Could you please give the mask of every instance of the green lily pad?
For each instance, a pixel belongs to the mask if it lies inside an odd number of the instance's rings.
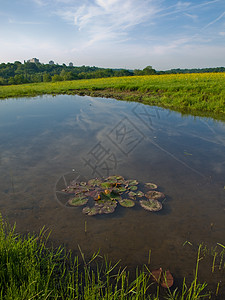
[[[129,199],[122,199],[120,200],[119,201],[120,205],[124,207],[130,208],[134,206],[135,204],[133,200]]]
[[[108,182],[103,182],[99,185],[103,188],[107,188],[105,189],[112,187],[112,183]]]
[[[145,210],[152,211],[158,211],[162,209],[162,206],[161,202],[157,201],[159,200],[151,199],[147,199],[149,200],[140,200],[140,204]]]
[[[126,183],[132,186],[134,185],[138,185],[138,181],[136,180],[127,180]]]
[[[164,199],[165,197],[165,196],[162,192],[154,191],[148,191],[145,195],[146,197],[150,199],[154,199],[158,200],[159,199]]]
[[[105,206],[101,208],[99,213],[102,214],[109,214],[114,212],[115,210],[116,209],[112,206]]]
[[[132,191],[134,191],[138,189],[137,186],[131,186],[128,188]]]
[[[136,194],[137,197],[143,197],[144,195],[145,194],[141,191],[138,191]]]
[[[116,179],[122,181],[124,181],[124,178],[123,177],[119,175],[120,176],[116,176]]]
[[[86,206],[88,207],[83,208],[82,212],[85,214],[87,214],[89,216],[93,216],[99,214],[99,208],[95,206],[91,207],[90,207]]]
[[[136,197],[137,194],[136,193],[131,191],[131,192],[128,193],[129,197],[133,198]]]
[[[117,202],[116,201],[112,201],[108,200],[110,201],[99,201],[95,203],[95,208],[98,209],[98,214],[107,214],[112,213],[114,212],[117,205]]]
[[[84,207],[82,211],[84,214],[88,214],[91,210],[91,208],[87,206],[85,207]]]
[[[88,199],[79,195],[74,197],[70,199],[69,199],[68,203],[73,206],[77,206],[76,207],[85,205],[88,201]]]
[[[118,200],[118,202],[121,198],[121,196],[117,193],[113,191],[108,195],[110,195],[110,199],[114,200]]]
[[[103,182],[101,180],[96,178],[97,179],[92,179],[88,181],[88,185],[92,187],[94,186],[98,186]]]
[[[125,192],[127,189],[123,186],[119,186],[118,188],[117,186],[117,191],[121,192]]]
[[[152,190],[157,189],[158,186],[156,184],[152,183],[145,183],[145,186],[149,188],[150,189],[154,189]]]
[[[116,176],[108,176],[110,177],[106,178],[106,181],[112,183],[112,184],[116,184],[117,182]]]
[[[66,189],[62,189],[62,193],[63,192],[71,194],[75,193],[76,188],[75,190],[75,188],[67,187]]]

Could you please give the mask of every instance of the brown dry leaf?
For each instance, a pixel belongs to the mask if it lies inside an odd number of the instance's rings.
[[[169,270],[168,270],[164,272],[162,277],[161,286],[165,288],[169,288],[173,285],[174,281],[173,277]]]

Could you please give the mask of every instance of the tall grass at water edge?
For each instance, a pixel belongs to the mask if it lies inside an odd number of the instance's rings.
[[[118,263],[113,265],[105,259],[99,257],[99,253],[94,254],[91,259],[87,262],[80,248],[81,260],[77,256],[73,257],[71,253],[66,251],[64,247],[54,248],[49,248],[45,245],[49,237],[43,229],[38,236],[33,235],[29,235],[25,237],[16,233],[15,226],[11,227],[0,217],[0,299],[89,299],[145,299],[154,300],[165,299],[170,300],[174,299],[178,300],[211,299],[211,295],[207,290],[206,282],[202,284],[198,282],[198,273],[201,251],[201,245],[198,250],[197,260],[193,282],[189,285],[183,279],[183,285],[181,289],[164,289],[163,294],[160,286],[150,280],[151,271],[147,265],[143,267],[143,270],[136,270],[136,276],[134,280],[129,280],[129,272],[124,269],[120,268]]]
[[[9,86],[0,86],[0,98],[32,96],[47,94],[76,94],[98,96],[107,97],[111,97],[123,100],[136,101],[151,105],[155,105],[180,111],[192,113],[199,112],[209,112],[217,114],[225,114],[225,73],[204,73],[200,74],[183,74],[161,75],[139,76],[120,77],[80,80],[57,82],[28,84]]]

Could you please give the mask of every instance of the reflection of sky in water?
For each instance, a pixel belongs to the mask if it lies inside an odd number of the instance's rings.
[[[147,262],[141,258],[152,249],[156,263],[161,261],[167,252],[168,265],[188,264],[188,255],[179,252],[179,248],[187,239],[195,242],[204,241],[211,243],[220,241],[224,236],[225,228],[224,224],[225,146],[225,123],[208,119],[186,116],[160,108],[145,106],[141,104],[117,101],[112,99],[107,99],[73,96],[42,97],[4,100],[0,102],[0,210],[12,222],[16,221],[18,227],[22,232],[37,231],[44,225],[52,229],[52,240],[66,244],[74,250],[79,243],[87,253],[100,248],[115,258],[124,259],[124,263],[134,264]],[[129,209],[117,208],[115,215],[104,217],[87,219],[79,209],[70,209],[60,206],[54,197],[55,184],[62,175],[77,170],[88,178],[97,176],[92,167],[97,167],[100,174],[120,174],[127,178],[136,178],[142,182],[152,181],[158,183],[159,187],[167,196],[167,200],[162,211],[157,214],[150,214],[139,208]],[[83,225],[86,220],[91,233],[88,237],[83,235]],[[210,223],[215,223],[215,231],[209,231]]]

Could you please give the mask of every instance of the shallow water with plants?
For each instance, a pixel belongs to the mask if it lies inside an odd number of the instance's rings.
[[[11,224],[16,222],[19,233],[38,232],[44,225],[51,230],[51,240],[55,246],[62,244],[78,253],[78,245],[87,256],[99,250],[113,262],[120,260],[123,266],[133,269],[148,262],[151,249],[151,269],[170,270],[175,279],[192,276],[196,260],[196,246],[203,242],[209,247],[215,247],[219,243],[224,245],[225,227],[225,123],[211,119],[187,116],[161,108],[148,106],[138,103],[121,102],[111,99],[63,95],[55,97],[49,96],[2,100],[0,106],[0,210],[4,218],[8,219]],[[107,178],[114,175],[122,177],[129,182],[130,189],[129,194],[121,190],[125,195],[117,201],[117,207],[113,213],[98,214],[94,216],[82,213],[84,206],[70,205],[67,192],[63,191],[75,182],[86,183],[93,179]],[[144,183],[153,183],[157,185],[157,191],[163,194],[162,209],[158,211],[149,211],[137,204],[132,207],[132,203],[124,200],[148,201],[133,195],[139,192],[148,193],[149,189]],[[212,258],[209,263],[200,273],[203,280],[211,283],[214,289],[225,271],[219,270],[217,262],[212,275]],[[102,190],[106,195],[112,186],[102,184]],[[135,179],[141,188],[135,189]],[[98,196],[92,188],[92,198]],[[75,201],[84,201],[84,196]],[[109,205],[106,209],[115,209]]]

